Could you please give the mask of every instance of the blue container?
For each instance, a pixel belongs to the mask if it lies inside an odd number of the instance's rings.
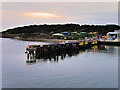
[[[62,33],[64,36],[68,36],[70,34],[67,32],[63,32]]]

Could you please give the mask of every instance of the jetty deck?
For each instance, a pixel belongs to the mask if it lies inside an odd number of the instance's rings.
[[[109,45],[116,46],[120,46],[120,41],[99,41],[97,42],[101,45]]]
[[[30,63],[36,62],[34,61],[37,59],[38,59],[42,58],[51,60],[51,58],[55,58],[53,59],[58,60],[58,58],[56,57],[61,56],[63,59],[64,57],[64,56],[66,53],[70,55],[69,56],[73,53],[79,53],[80,50],[84,50],[92,47],[93,46],[98,44],[98,41],[81,41],[77,42],[73,42],[63,43],[53,44],[49,43],[51,44],[35,45],[29,45],[26,49],[27,57],[27,61],[25,62]]]
[[[120,46],[120,42],[116,42],[104,41],[80,41],[78,42],[72,42],[64,43],[52,44],[52,43],[37,45],[29,45],[26,49],[27,57],[27,61],[25,62],[29,63],[33,63],[37,60],[35,59],[47,59],[52,60],[50,59],[54,58],[54,60],[58,60],[58,56],[61,56],[61,58],[64,58],[67,53],[69,56],[72,56],[73,52],[75,54],[79,53],[80,50],[83,50],[88,49],[95,45],[109,45]]]

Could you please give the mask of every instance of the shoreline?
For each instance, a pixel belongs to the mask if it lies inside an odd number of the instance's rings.
[[[28,41],[41,42],[47,42],[56,44],[60,41],[65,42],[73,42],[84,41],[82,40],[70,40],[58,39],[49,39],[41,38],[43,39],[37,38],[25,38],[25,39],[14,37],[15,38],[11,38],[9,39],[14,39],[24,41]]]
[[[84,40],[85,39],[72,40],[71,40],[57,39],[53,38],[39,37],[30,37],[22,38],[24,37],[19,37],[19,34],[0,34],[0,38],[7,38],[20,40],[25,41],[31,41],[42,42],[46,42],[55,43],[55,44],[59,42],[59,41],[68,42],[76,42]]]
[[[30,41],[43,42],[55,43],[55,44],[59,42],[59,41],[66,42],[77,42],[82,40],[69,40],[57,39],[33,39],[35,38],[31,39],[32,38],[28,39],[16,39],[19,40],[26,41]],[[17,38],[12,38],[15,39]]]

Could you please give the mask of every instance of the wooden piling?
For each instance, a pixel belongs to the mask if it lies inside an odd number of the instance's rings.
[[[92,41],[94,42],[88,41],[83,42],[85,41],[79,41],[81,42],[73,42],[62,44],[56,44],[42,45],[30,45],[28,49],[27,47],[26,49],[29,53],[27,54],[27,58],[32,58],[45,59],[49,59],[51,61],[53,59],[55,60],[53,61],[58,61],[59,59],[60,56],[62,60],[63,59],[67,56],[65,55],[68,54],[68,56],[71,56],[79,53],[80,50],[84,50],[90,48],[94,45],[98,44],[98,42]]]

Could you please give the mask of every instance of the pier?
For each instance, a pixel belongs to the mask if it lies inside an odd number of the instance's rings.
[[[74,54],[78,54],[80,51],[88,49],[95,45],[98,45],[99,44],[98,41],[78,41],[80,42],[75,42],[61,43],[55,44],[39,45],[30,45],[26,48],[27,60],[26,62],[28,63],[32,63],[36,62],[36,59],[47,59],[45,60],[49,59],[51,61],[53,59],[55,60],[53,61],[58,61],[60,55],[62,60],[63,59],[64,59],[66,55],[66,54],[70,56],[72,56]]]
[[[98,46],[101,45],[109,45],[116,46],[120,46],[120,42],[116,42],[104,41],[81,41],[77,42],[71,42],[65,43],[51,44],[51,43],[40,45],[30,45],[26,47],[27,61],[25,62],[30,63],[35,63],[36,61],[36,59],[45,59],[45,60],[49,59],[50,61],[52,60],[57,61],[60,59],[58,58],[64,59],[66,56],[67,55],[71,57],[71,56],[79,54],[81,51],[85,51],[87,49],[91,49],[93,46],[98,45]]]
[[[120,41],[99,41],[97,42],[101,45],[107,45],[116,46],[120,46]]]

